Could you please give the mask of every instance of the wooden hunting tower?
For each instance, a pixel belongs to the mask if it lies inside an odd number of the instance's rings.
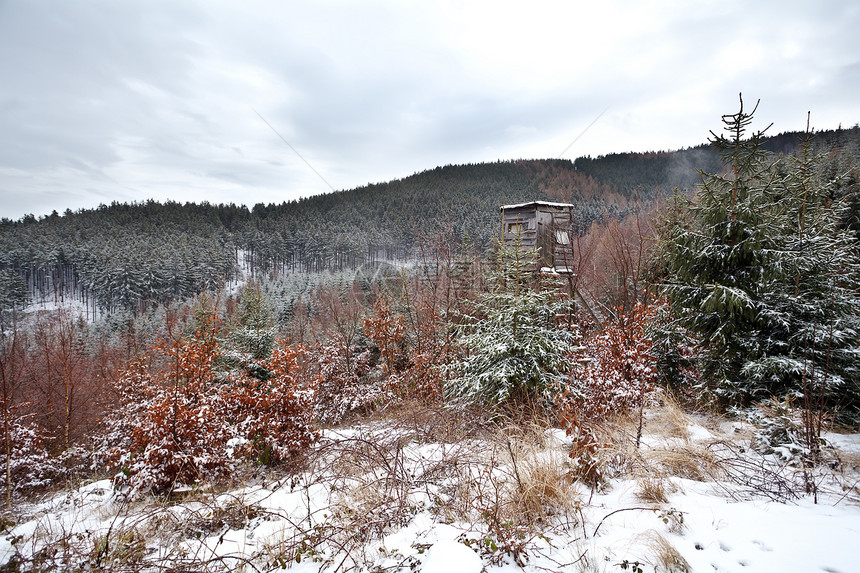
[[[520,248],[525,251],[537,248],[538,253],[537,268],[533,269],[548,272],[568,273],[572,272],[573,249],[569,232],[572,219],[572,204],[535,201],[534,202],[501,206],[504,244],[509,245],[515,244],[519,238]]]

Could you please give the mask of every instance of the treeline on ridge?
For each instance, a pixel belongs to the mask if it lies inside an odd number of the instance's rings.
[[[698,170],[711,171],[719,167],[719,157],[707,145],[676,151],[614,154],[570,160],[523,160],[439,167],[398,180],[277,204],[238,205],[147,202],[103,205],[95,209],[0,221],[0,309],[21,308],[30,301],[53,302],[80,301],[91,315],[128,311],[136,313],[150,306],[186,299],[214,286],[235,281],[241,268],[250,275],[352,270],[366,266],[414,259],[420,241],[446,230],[484,253],[490,248],[498,226],[498,209],[501,204],[544,200],[574,203],[574,233],[583,233],[592,223],[618,219],[637,209],[645,209],[674,190],[689,191],[699,182]],[[860,128],[816,133],[817,146],[857,155]],[[798,134],[782,134],[766,140],[764,147],[785,152],[797,145]]]

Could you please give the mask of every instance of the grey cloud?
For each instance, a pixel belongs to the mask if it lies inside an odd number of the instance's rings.
[[[705,8],[655,1],[653,22],[639,27],[627,17],[625,36],[610,33],[632,6],[609,0],[619,14],[605,10],[592,17],[586,4],[567,15],[570,41],[558,42],[561,52],[532,51],[553,8],[538,7],[541,17],[529,18],[523,7],[504,22],[509,37],[494,35],[487,42],[505,41],[524,56],[511,63],[478,40],[494,20],[470,22],[465,31],[451,28],[444,5],[376,1],[371,3],[229,2],[222,0],[131,1],[95,0],[0,0],[0,217],[89,205],[112,200],[144,200],[149,197],[216,197],[243,203],[268,202],[329,190],[254,113],[256,109],[319,171],[339,189],[399,177],[437,165],[541,154],[553,157],[607,106],[611,109],[570,152],[569,157],[642,147],[665,148],[699,144],[736,103],[737,92],[763,100],[761,116],[785,131],[808,109],[822,108],[821,121],[852,123],[860,119],[856,95],[858,83],[858,8],[848,0],[824,0],[811,10],[806,2],[722,2]],[[765,62],[745,68],[721,49],[747,42],[763,45]],[[593,32],[594,44],[580,45],[579,36]],[[507,7],[488,3],[486,10],[505,11]]]

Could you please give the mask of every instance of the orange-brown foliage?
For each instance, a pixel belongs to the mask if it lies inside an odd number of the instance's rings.
[[[641,409],[648,394],[653,391],[656,380],[656,359],[651,354],[652,344],[646,333],[646,326],[656,313],[655,308],[638,304],[628,312],[617,309],[613,320],[604,325],[603,329],[585,340],[583,354],[580,358],[583,366],[575,375],[574,389],[564,392],[557,398],[562,422],[574,440],[571,456],[579,474],[592,482],[600,478],[597,455],[603,445],[598,428],[607,419],[639,410],[641,423]]]
[[[226,413],[235,423],[241,436],[248,441],[237,452],[246,456],[270,464],[286,461],[308,447],[319,436],[312,421],[315,386],[309,382],[303,358],[307,351],[301,346],[290,346],[285,340],[279,340],[271,357],[264,364],[270,375],[265,381],[245,375],[226,387],[222,394]]]
[[[379,350],[383,363],[383,368],[386,375],[396,374],[397,369],[398,355],[402,352],[405,335],[404,317],[392,312],[390,306],[390,299],[383,296],[378,296],[374,305],[375,315],[365,318],[363,322],[365,335]]]

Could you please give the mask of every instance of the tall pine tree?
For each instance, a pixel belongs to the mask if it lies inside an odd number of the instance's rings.
[[[799,157],[786,158],[776,167],[781,177],[767,190],[771,213],[768,231],[772,235],[773,250],[767,253],[768,269],[760,313],[766,328],[759,333],[760,356],[751,357],[743,369],[743,376],[777,396],[792,395],[802,398],[807,408],[844,407],[855,410],[860,403],[858,360],[860,356],[858,345],[860,297],[859,293],[860,261],[856,236],[842,226],[844,206],[835,200],[837,179],[823,177],[819,157],[811,156],[808,133]]]

